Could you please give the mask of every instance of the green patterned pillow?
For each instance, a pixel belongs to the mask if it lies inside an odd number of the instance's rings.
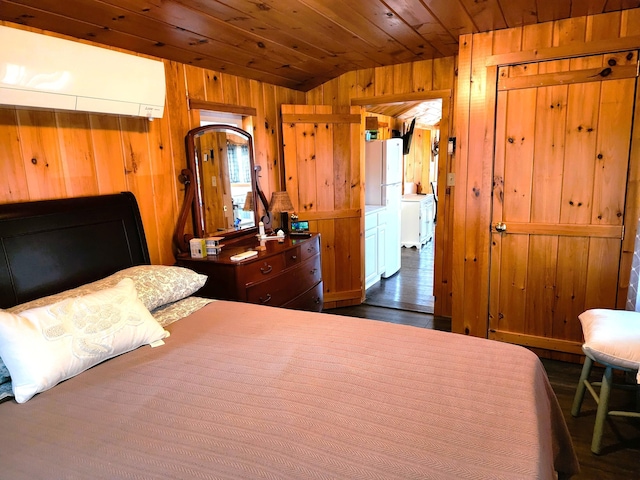
[[[142,265],[128,268],[115,273],[103,279],[53,295],[41,298],[9,308],[7,311],[15,313],[46,305],[66,299],[89,294],[103,289],[112,287],[125,278],[131,278],[134,282],[138,297],[150,311],[167,304],[172,303],[187,297],[201,288],[207,280],[207,276],[199,274],[191,270],[182,267],[159,265]]]

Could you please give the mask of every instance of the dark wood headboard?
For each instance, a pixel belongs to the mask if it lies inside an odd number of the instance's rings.
[[[126,267],[150,263],[148,248],[136,199],[132,193],[124,192],[119,194],[8,204],[0,204],[0,308],[7,308],[33,299],[63,291],[102,278]]]

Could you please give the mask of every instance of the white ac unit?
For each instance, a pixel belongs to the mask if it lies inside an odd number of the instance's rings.
[[[0,26],[0,104],[18,106],[71,110],[159,118],[163,116],[166,89],[164,66],[162,62],[63,39],[8,27]]]

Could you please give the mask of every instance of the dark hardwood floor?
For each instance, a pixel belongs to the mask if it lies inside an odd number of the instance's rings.
[[[615,418],[608,420],[605,430],[603,443],[605,447],[602,455],[597,456],[591,453],[590,448],[596,405],[587,392],[579,418],[573,418],[570,413],[576,386],[580,375],[581,365],[545,359],[541,359],[551,384],[560,404],[573,440],[581,467],[581,473],[572,478],[578,480],[625,480],[640,479],[640,419]],[[450,332],[451,326],[449,319],[437,318],[429,314],[394,309],[362,304],[362,305],[325,310],[325,313],[336,314],[409,325],[424,328],[431,328]],[[614,391],[611,404],[626,403],[625,392]]]
[[[382,279],[367,290],[365,303],[369,305],[393,308],[416,312],[429,313],[434,313],[433,281],[434,271],[434,243],[432,239],[420,249],[406,247],[401,249],[401,267],[398,273],[387,279]]]

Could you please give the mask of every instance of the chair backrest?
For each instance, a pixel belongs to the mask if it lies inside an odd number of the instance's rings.
[[[639,296],[640,292],[639,286],[640,274],[640,221],[636,230],[633,260],[632,261],[632,267],[630,276],[627,300],[625,309],[632,311],[640,311],[640,300]]]

